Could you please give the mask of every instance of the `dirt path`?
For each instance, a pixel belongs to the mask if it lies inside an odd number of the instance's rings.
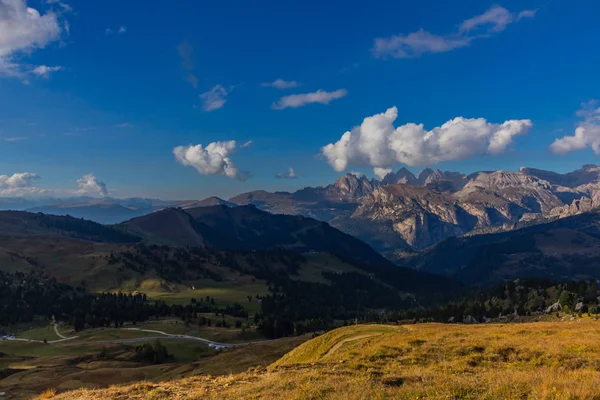
[[[68,339],[67,337],[63,335],[58,331],[57,324],[55,323],[53,324],[54,330],[55,332],[58,337],[62,339]]]
[[[148,330],[137,328],[121,328],[124,330],[135,331],[158,334],[163,336],[148,336],[136,338],[88,341],[82,341],[77,343],[130,343],[160,339],[168,339],[191,340],[202,342],[214,348],[221,348],[219,349],[245,346],[256,344],[266,343],[274,340],[264,340],[241,343],[221,343],[200,337],[177,334],[172,334],[157,330]],[[49,344],[62,342],[79,338],[77,336],[67,337],[59,333],[56,324],[53,324],[55,332],[62,339],[51,341],[47,341]],[[28,342],[43,343],[43,341],[30,339],[16,338],[9,338],[6,340]]]
[[[327,351],[327,352],[322,358],[329,356],[337,351],[340,347],[346,343],[355,341],[375,336],[382,335],[379,333],[373,333],[369,334],[365,334],[345,339],[337,343],[331,348]]]

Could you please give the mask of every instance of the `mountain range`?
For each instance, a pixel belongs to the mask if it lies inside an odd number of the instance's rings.
[[[511,230],[525,223],[540,223],[589,211],[600,205],[600,166],[584,165],[581,169],[564,174],[532,168],[522,168],[518,171],[496,171],[478,172],[468,175],[456,172],[426,169],[416,176],[406,168],[390,173],[380,181],[348,173],[326,187],[307,187],[294,192],[269,192],[260,190],[239,194],[227,200],[211,197],[203,200],[165,201],[154,199],[103,199],[79,198],[62,200],[44,199],[33,205],[29,199],[0,199],[0,207],[84,218],[107,224],[115,224],[171,207],[186,209],[217,205],[230,206],[252,205],[261,210],[276,214],[299,215],[327,222],[331,225],[366,242],[376,250],[393,259],[410,252],[423,250],[449,237]]]
[[[140,285],[147,281],[164,280],[166,285],[180,285],[183,279],[198,285],[200,272],[219,284],[221,275],[233,269],[260,281],[292,283],[297,280],[323,282],[322,273],[329,274],[330,280],[345,279],[340,274],[347,273],[355,279],[367,277],[377,282],[362,284],[379,286],[383,288],[390,286],[405,293],[441,292],[461,287],[457,281],[435,274],[395,265],[363,242],[330,226],[324,222],[301,216],[270,214],[251,205],[235,207],[218,205],[186,209],[168,208],[115,225],[105,225],[77,218],[19,211],[0,211],[0,270],[42,273],[68,284],[78,284],[85,280],[96,290],[121,289],[122,285]],[[345,285],[354,284],[351,280],[339,283]],[[239,278],[232,277],[233,283]]]

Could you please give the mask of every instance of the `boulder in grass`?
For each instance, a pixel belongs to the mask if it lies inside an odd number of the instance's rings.
[[[562,307],[560,303],[561,302],[557,302],[551,305],[546,309],[546,313],[550,313],[559,311],[563,308]]]

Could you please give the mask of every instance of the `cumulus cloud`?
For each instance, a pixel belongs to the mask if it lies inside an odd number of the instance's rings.
[[[199,96],[202,101],[202,109],[207,112],[210,112],[219,109],[223,107],[227,101],[227,95],[229,94],[230,90],[229,91],[220,85],[215,85],[212,89],[206,92],[199,95]]]
[[[523,10],[518,13],[514,13],[501,6],[495,5],[483,13],[468,19],[460,23],[457,30],[449,34],[436,34],[420,29],[413,33],[396,35],[389,37],[375,39],[374,45],[372,49],[373,55],[377,58],[391,57],[396,58],[416,58],[428,53],[441,53],[468,46],[476,39],[486,38],[503,31],[510,24],[525,18],[533,18],[538,10]]]
[[[10,176],[8,175],[0,175],[0,189],[22,188],[27,187],[33,186],[34,182],[40,179],[39,175],[33,173],[25,172],[23,173],[16,173]]]
[[[0,196],[21,196],[29,194],[35,194],[41,192],[42,190],[34,186],[35,182],[40,179],[40,176],[33,173],[25,172],[23,173],[16,173],[12,175],[0,175]]]
[[[297,179],[298,177],[293,168],[291,167],[289,167],[288,171],[284,173],[277,173],[275,176],[276,179]]]
[[[77,182],[79,188],[77,191],[78,194],[93,195],[99,195],[103,197],[108,197],[109,193],[106,186],[103,182],[99,181],[97,177],[93,174],[88,174],[80,178]]]
[[[200,144],[196,145],[180,146],[174,148],[173,153],[177,161],[183,165],[194,167],[200,174],[207,175],[222,175],[234,179],[245,181],[249,176],[248,172],[238,170],[230,156],[236,151],[236,141],[232,140],[223,142],[213,142],[204,147]]]
[[[60,38],[63,28],[59,22],[58,12],[48,11],[44,14],[40,13],[37,9],[28,7],[25,0],[0,0],[0,75],[19,78],[25,80],[37,67],[22,63],[20,58],[37,49],[45,48],[49,43],[56,41]]]
[[[347,94],[347,89],[339,89],[331,92],[320,90],[311,93],[297,94],[285,96],[279,99],[277,102],[273,103],[272,108],[278,110],[289,108],[296,108],[304,106],[308,104],[316,103],[323,104],[329,104],[331,101],[345,97]]]
[[[581,109],[577,113],[577,115],[583,119],[578,123],[573,136],[565,136],[554,141],[550,146],[550,151],[556,154],[566,154],[578,150],[582,150],[588,147],[592,148],[595,154],[600,155],[600,108],[595,100],[593,100],[583,104]]]
[[[35,185],[41,178],[38,174],[27,172],[17,173],[11,175],[0,175],[0,196],[7,197],[25,197],[50,196],[60,198],[85,195],[107,197],[109,193],[106,187],[105,183],[99,181],[94,174],[88,174],[76,181],[79,189],[66,189],[62,188],[52,189],[44,189]]]
[[[365,118],[361,125],[345,132],[337,142],[326,145],[321,150],[330,165],[338,172],[344,171],[349,165],[375,167],[375,173],[379,176],[398,163],[414,166],[432,165],[444,161],[460,160],[482,154],[500,154],[506,151],[511,145],[515,136],[526,134],[533,124],[530,120],[508,120],[501,124],[488,123],[484,118],[471,119],[458,117],[428,131],[424,128],[423,124],[408,123],[397,127],[393,124],[399,115],[396,107],[392,107],[384,113]]]
[[[276,79],[275,81],[262,83],[262,86],[269,87],[273,87],[279,89],[286,89],[299,87],[301,85],[299,82],[295,81],[286,81],[282,79]]]

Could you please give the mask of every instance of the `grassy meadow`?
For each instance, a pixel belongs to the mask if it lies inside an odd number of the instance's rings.
[[[387,325],[362,325],[340,328],[306,342],[265,368],[253,368],[243,373],[224,376],[200,376],[158,383],[140,382],[130,386],[115,386],[101,390],[81,390],[65,393],[45,393],[49,398],[71,400],[104,399],[162,399],[166,398],[189,399],[280,399],[586,399],[600,399],[600,321],[585,317],[547,322],[471,325],[425,324],[395,326]]]
[[[145,343],[144,341],[129,343],[109,343],[113,340],[139,338],[161,335],[123,329],[97,328],[78,332],[76,339],[53,344],[25,342],[0,341],[0,392],[6,392],[10,399],[29,399],[51,388],[61,392],[82,388],[99,388],[142,381],[156,382],[202,374],[210,374],[214,376],[243,372],[250,368],[259,366],[266,367],[292,349],[309,338],[305,336],[279,339],[275,341],[230,349],[223,353],[217,353],[201,342],[174,339],[166,337],[159,339],[171,356],[166,363],[156,365],[135,361],[135,346]],[[239,329],[227,328],[206,328],[200,332],[186,327],[184,323],[171,320],[137,325],[142,329],[155,329],[174,334],[190,334],[227,342],[258,339],[256,332],[250,330],[243,333]],[[39,338],[47,333],[43,327],[20,333],[19,337]],[[68,334],[69,327],[61,327],[61,333]]]

